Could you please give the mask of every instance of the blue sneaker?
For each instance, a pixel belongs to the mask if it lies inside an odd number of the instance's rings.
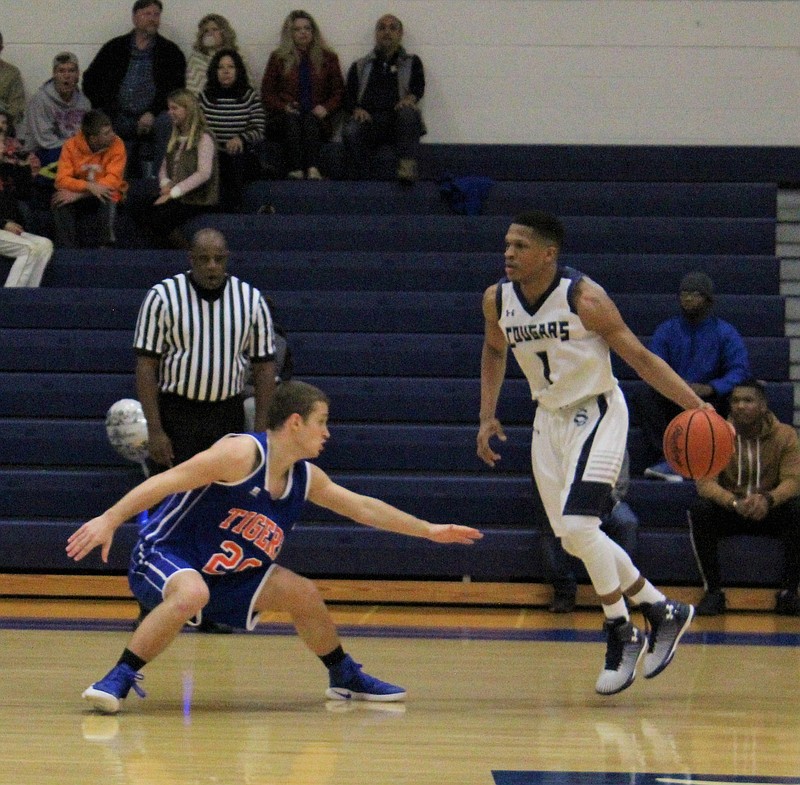
[[[132,688],[143,699],[147,693],[136,683],[143,679],[142,675],[126,664],[117,664],[103,679],[93,684],[82,693],[82,697],[90,703],[97,710],[106,714],[116,714],[121,708],[121,701],[125,699]]]
[[[344,660],[329,670],[330,680],[330,687],[326,691],[326,697],[333,700],[356,700],[390,702],[404,700],[407,692],[401,687],[384,682],[365,673],[361,670],[362,666],[351,659],[347,654]]]
[[[667,599],[643,609],[646,625],[648,648],[644,661],[644,678],[653,678],[663,671],[671,662],[680,639],[691,623],[695,612],[693,605]]]

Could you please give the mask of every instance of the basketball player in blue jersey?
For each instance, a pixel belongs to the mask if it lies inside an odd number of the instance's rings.
[[[455,525],[440,525],[421,520],[377,499],[357,494],[333,482],[324,471],[306,461],[319,455],[328,439],[328,397],[316,387],[295,380],[278,385],[268,408],[266,433],[231,434],[184,462],[141,483],[100,516],[88,521],[68,538],[67,555],[78,561],[99,546],[106,562],[117,527],[141,512],[163,502],[143,529],[132,554],[128,583],[142,606],[152,609],[135,631],[118,662],[107,675],[84,691],[83,696],[98,711],[115,714],[132,688],[142,697],[140,669],[168,647],[188,620],[210,619],[252,631],[264,611],[288,611],[302,640],[329,669],[328,699],[339,700],[397,701],[406,698],[404,689],[368,675],[345,653],[322,597],[312,582],[275,563],[286,534],[298,518],[306,500],[373,527],[443,543],[469,544],[483,536],[477,529]]]
[[[664,361],[645,348],[624,322],[616,306],[602,288],[576,270],[558,265],[565,230],[556,216],[533,211],[515,217],[505,237],[505,277],[483,293],[485,333],[481,359],[481,403],[477,455],[492,468],[500,458],[490,443],[494,437],[505,442],[503,427],[496,417],[496,408],[505,373],[509,346],[529,382],[535,409],[531,450],[533,475],[551,526],[567,552],[581,559],[603,606],[607,644],[605,663],[595,686],[598,694],[620,693],[633,682],[640,659],[644,658],[644,678],[655,677],[670,663],[679,640],[695,614],[692,606],[668,599],[641,575],[626,552],[600,529],[601,515],[607,511],[627,445],[628,415],[625,400],[611,369],[610,348],[626,361],[647,383],[684,408],[708,407]],[[640,606],[646,620],[645,634],[631,623],[623,594]]]

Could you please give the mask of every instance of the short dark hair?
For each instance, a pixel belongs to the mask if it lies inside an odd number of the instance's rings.
[[[90,109],[83,117],[81,123],[81,130],[85,137],[94,136],[98,134],[102,129],[108,126],[112,126],[112,122],[108,116],[104,111],[97,109]]]
[[[767,399],[766,388],[763,382],[754,377],[749,377],[734,385],[734,388],[743,387],[754,390],[765,402]]]
[[[329,398],[322,390],[310,384],[296,380],[290,380],[278,384],[269,403],[267,413],[267,429],[274,430],[281,427],[292,414],[298,413],[304,421],[308,418],[317,403],[324,403],[329,405]]]
[[[514,217],[513,223],[525,226],[529,228],[535,233],[546,240],[551,242],[560,250],[564,242],[565,231],[562,222],[555,216],[549,213],[534,210],[521,213]]]
[[[133,5],[132,12],[134,14],[140,10],[150,7],[152,5],[158,6],[159,10],[163,11],[163,3],[159,0],[136,0]]]
[[[54,72],[59,65],[72,64],[79,66],[79,62],[77,57],[74,53],[67,51],[62,51],[55,55],[53,62],[53,68]]]

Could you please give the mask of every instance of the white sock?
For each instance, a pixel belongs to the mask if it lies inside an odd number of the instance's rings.
[[[666,600],[666,596],[653,586],[649,581],[645,580],[645,583],[641,590],[635,594],[630,596],[631,600],[638,605],[643,603],[652,604]]]
[[[621,599],[609,605],[603,604],[602,607],[604,613],[607,619],[611,620],[623,617],[627,622],[629,619],[629,614],[624,599]]]

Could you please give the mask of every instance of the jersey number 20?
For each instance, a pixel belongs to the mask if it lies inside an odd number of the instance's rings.
[[[202,570],[205,574],[220,575],[229,572],[240,572],[249,568],[262,566],[263,562],[256,558],[251,557],[245,558],[241,546],[234,541],[227,540],[220,543],[224,553],[215,553],[208,561]]]

